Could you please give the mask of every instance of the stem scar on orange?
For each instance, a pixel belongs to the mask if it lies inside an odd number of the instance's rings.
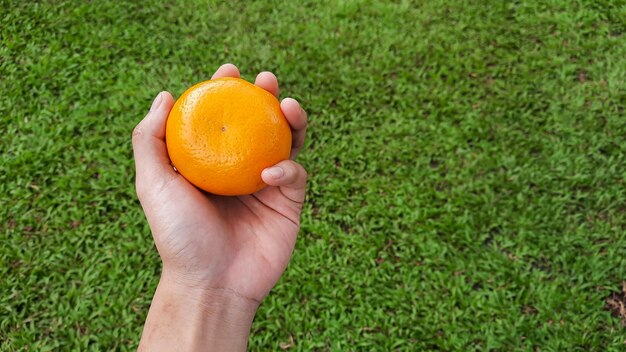
[[[166,127],[166,144],[170,159],[180,174],[197,187],[216,195],[241,195],[254,193],[266,186],[261,178],[262,170],[284,160],[289,158],[292,141],[291,129],[275,96],[265,90],[239,78],[219,78],[200,83],[190,88],[177,100],[169,114]]]

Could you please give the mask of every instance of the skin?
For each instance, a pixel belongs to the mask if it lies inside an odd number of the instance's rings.
[[[208,194],[194,187],[171,167],[165,143],[165,129],[167,117],[174,103],[173,95],[162,91],[155,99],[150,111],[134,130],[132,139],[136,168],[136,191],[152,232],[155,243],[163,264],[162,274],[147,317],[138,351],[245,351],[253,318],[260,303],[276,283],[289,262],[300,226],[300,215],[305,195],[306,173],[303,167],[294,161],[305,140],[307,116],[296,100],[288,98],[281,101],[281,108],[292,129],[293,142],[290,160],[285,160],[263,171],[261,176],[268,187],[252,195],[227,197]],[[254,83],[278,97],[279,88],[276,76],[269,72],[261,72]],[[239,70],[233,64],[224,64],[216,71],[212,78],[240,76]]]

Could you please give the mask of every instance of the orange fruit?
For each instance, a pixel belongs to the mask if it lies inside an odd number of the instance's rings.
[[[281,110],[278,100],[269,92],[242,79],[234,78],[219,78],[197,84],[185,91],[175,103],[168,117],[166,128],[166,144],[170,159],[180,174],[197,187],[214,194],[223,195],[239,195],[250,194],[262,189],[265,185],[261,178],[262,170],[284,160],[289,158],[292,141],[291,129]]]

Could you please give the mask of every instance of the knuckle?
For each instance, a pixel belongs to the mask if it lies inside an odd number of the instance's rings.
[[[304,179],[305,178],[309,175],[308,174],[305,168],[301,165],[296,163],[295,166],[296,164],[297,173],[301,175]]]
[[[139,124],[133,129],[132,136],[132,140],[136,140],[141,138],[143,136],[144,132],[142,127],[141,124]]]
[[[298,174],[299,170],[297,168],[295,164],[292,160],[287,160],[280,164],[280,165],[283,169],[285,173],[285,179],[290,180],[292,180],[296,178]]]
[[[136,179],[135,186],[135,192],[139,200],[145,199],[146,193],[147,192],[146,188],[142,186],[141,182],[140,182],[137,180]]]

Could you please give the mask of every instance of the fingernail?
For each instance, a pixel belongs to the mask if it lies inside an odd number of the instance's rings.
[[[162,93],[159,93],[155,98],[151,106],[150,111],[151,112],[159,107],[162,101]]]
[[[270,176],[271,178],[276,179],[281,178],[284,174],[284,170],[280,167],[277,166],[266,169],[265,170],[266,174]]]

